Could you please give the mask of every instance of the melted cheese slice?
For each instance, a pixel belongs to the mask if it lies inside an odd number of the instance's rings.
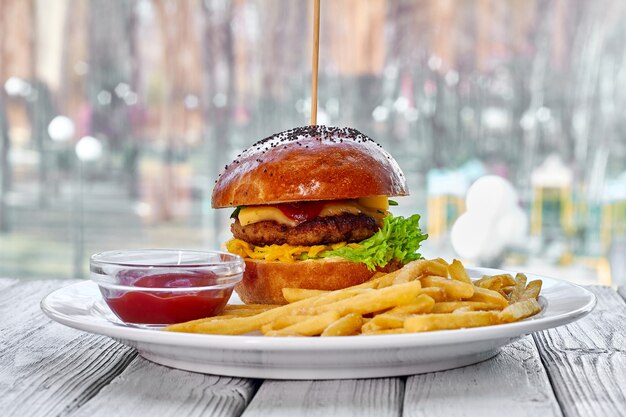
[[[363,213],[380,220],[386,215],[389,207],[387,196],[375,196],[362,198],[356,200],[340,201],[336,202],[330,201],[325,205],[320,213],[319,217],[334,216],[348,213],[351,214],[358,214]],[[292,227],[297,226],[298,222],[286,216],[280,209],[270,206],[250,206],[241,208],[238,216],[239,222],[243,226],[263,221],[272,221]]]
[[[235,239],[226,242],[226,247],[229,252],[242,256],[244,258],[263,260],[270,262],[274,261],[287,262],[294,262],[306,259],[318,259],[323,252],[330,250],[334,250],[346,246],[354,248],[359,247],[359,244],[342,242],[329,245],[301,246],[292,246],[287,244],[279,245],[255,246],[242,240]]]
[[[293,227],[297,225],[298,223],[284,215],[280,210],[274,207],[266,206],[251,206],[249,207],[245,207],[240,210],[238,217],[240,224],[243,226],[263,221],[273,221]]]

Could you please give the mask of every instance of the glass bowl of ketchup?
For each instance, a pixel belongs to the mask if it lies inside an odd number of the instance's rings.
[[[125,323],[153,327],[188,321],[220,314],[231,295],[234,287],[242,279],[245,263],[240,256],[225,252],[166,249],[148,249],[144,250],[127,250],[100,252],[90,257],[90,278],[98,284],[103,297],[110,309]]]

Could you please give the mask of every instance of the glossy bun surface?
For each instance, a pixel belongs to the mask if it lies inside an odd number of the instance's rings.
[[[300,201],[351,199],[379,195],[400,196],[409,194],[405,178],[395,159],[378,144],[355,129],[320,126],[307,126],[278,133],[256,143],[239,155],[236,160],[226,166],[216,182],[212,197],[212,207],[219,208],[246,205],[258,205]]]

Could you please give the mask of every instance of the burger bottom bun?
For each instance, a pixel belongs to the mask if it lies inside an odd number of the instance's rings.
[[[332,259],[298,261],[294,262],[268,262],[261,260],[245,259],[246,267],[242,281],[235,286],[235,290],[243,302],[247,304],[287,304],[282,294],[282,288],[296,288],[326,290],[336,290],[360,284],[368,280],[377,272],[390,272],[397,269],[402,265],[392,264],[378,271],[369,271],[365,264],[330,258]]]

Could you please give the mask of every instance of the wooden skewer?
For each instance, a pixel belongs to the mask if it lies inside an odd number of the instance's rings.
[[[312,86],[311,109],[311,125],[317,125],[317,103],[318,81],[318,72],[319,50],[319,38],[320,16],[320,0],[314,0],[314,16],[313,37],[312,60]]]

